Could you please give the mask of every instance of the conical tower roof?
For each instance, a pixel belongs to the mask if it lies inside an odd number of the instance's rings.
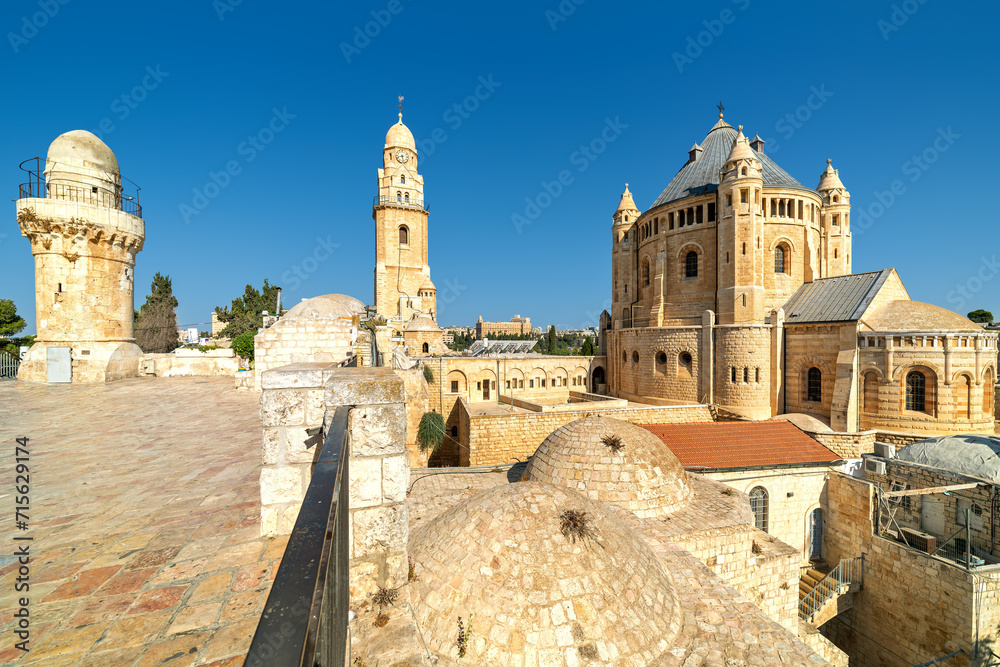
[[[832,160],[828,158],[826,170],[821,175],[820,181],[817,190],[842,189],[846,189],[839,177],[839,170],[833,169],[832,166]]]
[[[638,210],[633,199],[632,195],[629,190],[629,186],[626,182],[624,191],[621,197],[618,208],[616,209],[616,213],[628,210]]]

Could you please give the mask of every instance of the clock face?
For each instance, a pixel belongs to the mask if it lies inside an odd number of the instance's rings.
[[[406,163],[409,157],[407,152],[403,150],[397,150],[395,156],[397,161],[401,163]]]

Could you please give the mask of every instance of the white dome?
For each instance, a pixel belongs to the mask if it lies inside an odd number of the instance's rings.
[[[299,303],[285,313],[281,318],[287,320],[299,318],[316,319],[339,319],[348,318],[364,313],[365,305],[358,299],[342,294],[329,294],[311,298]]]
[[[109,147],[97,136],[86,130],[74,130],[63,134],[53,141],[48,149],[47,160],[48,164],[58,164],[63,163],[76,164],[117,175],[121,174],[116,157]]]

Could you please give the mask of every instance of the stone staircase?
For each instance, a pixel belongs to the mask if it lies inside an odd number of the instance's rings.
[[[832,569],[825,563],[817,562],[801,575],[799,586],[799,618],[807,623],[817,627],[834,617],[853,607],[854,593],[861,589],[863,570],[863,559],[859,557],[842,561],[837,567]]]

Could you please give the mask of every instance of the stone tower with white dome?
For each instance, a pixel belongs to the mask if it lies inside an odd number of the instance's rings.
[[[385,318],[401,332],[407,322],[417,314],[425,314],[436,320],[436,289],[431,281],[428,260],[428,226],[429,208],[424,198],[424,181],[418,170],[418,155],[413,135],[403,122],[401,112],[398,122],[391,127],[386,136],[383,154],[383,168],[378,169],[378,191],[373,202],[373,217],[376,227],[375,303],[377,314]]]
[[[144,247],[144,224],[135,186],[124,187],[117,160],[110,148],[91,132],[76,130],[58,136],[50,145],[44,164],[39,157],[21,164],[30,177],[21,187],[15,210],[22,235],[30,240],[35,264],[37,338],[20,367],[18,379],[36,381],[102,382],[137,376],[140,351],[133,337],[135,255]]]

